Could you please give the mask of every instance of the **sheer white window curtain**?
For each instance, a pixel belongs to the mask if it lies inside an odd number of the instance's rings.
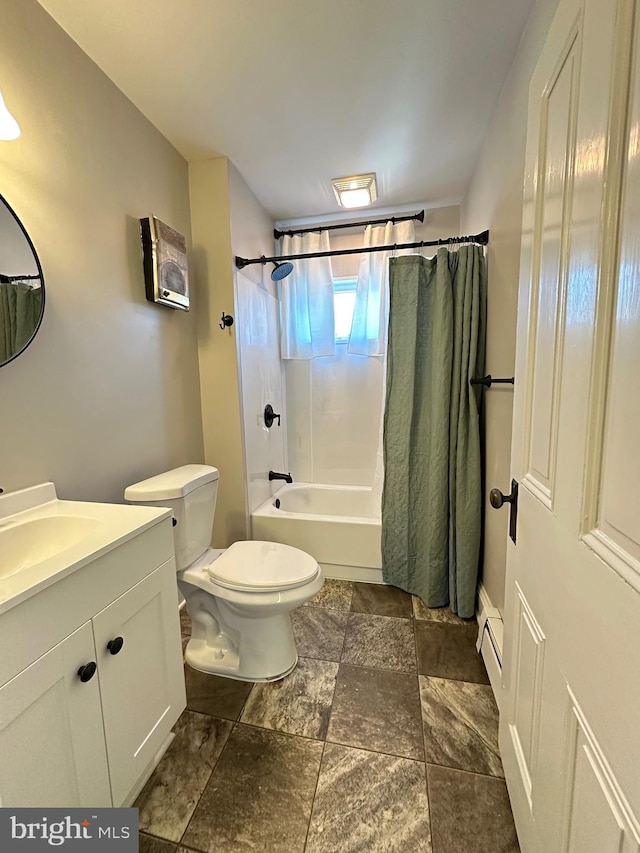
[[[331,261],[329,257],[298,260],[294,261],[294,271],[279,283],[281,319],[281,354],[283,359],[308,359],[335,354],[334,306]],[[283,237],[281,255],[330,251],[328,231]]]
[[[386,348],[389,305],[388,282],[389,259],[394,253],[390,251],[362,254],[360,263],[353,319],[348,346],[348,353],[371,356],[384,356]],[[414,220],[394,224],[390,221],[383,225],[367,226],[365,230],[363,248],[413,242],[415,238]],[[407,250],[399,251],[395,254],[406,254]]]

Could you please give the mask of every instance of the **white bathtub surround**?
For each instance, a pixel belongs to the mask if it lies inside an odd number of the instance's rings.
[[[382,584],[381,557],[381,529],[380,510],[370,487],[295,483],[284,486],[271,498],[263,503],[251,516],[252,538],[291,545],[310,554],[318,561],[326,577]],[[276,508],[276,498],[281,504]]]
[[[287,418],[284,406],[284,387],[278,340],[278,299],[239,271],[236,275],[236,331],[241,380],[244,450],[247,484],[247,498],[249,514],[271,495],[273,488],[267,477],[267,470],[287,471],[286,452]],[[263,411],[268,403],[281,415],[281,423],[276,422],[268,429],[265,424]]]
[[[347,343],[336,344],[336,353],[333,357],[319,358],[308,361],[286,361],[285,366],[286,392],[288,408],[287,430],[289,469],[297,481],[351,485],[370,486],[373,480],[377,445],[382,412],[383,362],[382,358],[368,358],[347,353]]]

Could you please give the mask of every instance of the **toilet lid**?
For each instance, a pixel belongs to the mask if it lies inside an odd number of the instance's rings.
[[[208,573],[212,581],[232,589],[264,590],[290,589],[301,585],[312,579],[318,571],[318,565],[315,559],[305,552],[293,547],[278,543],[262,541],[241,541],[233,544],[208,566]]]

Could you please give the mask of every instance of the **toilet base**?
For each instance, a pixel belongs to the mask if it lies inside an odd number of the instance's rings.
[[[192,669],[208,674],[217,675],[236,680],[251,682],[270,682],[280,680],[286,677],[296,668],[298,660],[297,653],[289,667],[282,672],[274,675],[255,676],[251,677],[240,674],[238,665],[233,666],[232,660],[218,659],[213,651],[204,641],[190,640],[185,651],[185,660]]]
[[[181,587],[186,596],[186,606],[192,621],[191,635],[185,651],[186,662],[199,671],[251,682],[273,681],[284,677],[295,668],[297,661],[297,652],[288,610],[264,614],[262,608],[248,610],[218,598],[198,588],[189,588],[183,583]]]

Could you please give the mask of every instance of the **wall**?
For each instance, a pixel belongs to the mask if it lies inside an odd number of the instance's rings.
[[[295,479],[307,482],[325,482],[338,484],[371,485],[374,474],[382,405],[383,359],[347,354],[347,344],[337,344],[335,356],[303,361],[287,360],[285,366],[288,419],[288,454],[291,471]],[[430,240],[459,234],[459,212],[457,207],[444,207],[425,211],[425,224],[416,226],[416,240]],[[361,255],[332,257],[332,269],[335,277],[357,277]],[[353,232],[348,230],[331,233],[331,248],[354,248],[362,245],[362,231]]]
[[[205,461],[220,470],[220,480],[213,536],[214,547],[224,547],[248,536],[249,484],[252,503],[256,500],[253,487],[268,491],[269,441],[262,445],[248,428],[252,452],[246,457],[243,436],[245,427],[242,400],[243,388],[241,366],[243,357],[240,336],[244,335],[246,370],[251,368],[251,334],[247,316],[262,296],[274,300],[268,273],[262,265],[248,266],[238,285],[242,292],[240,299],[236,299],[234,256],[253,257],[273,253],[273,224],[233,165],[224,156],[210,160],[191,163],[189,167],[194,264],[199,297],[198,338]],[[222,311],[235,315],[234,325],[224,331],[219,328]],[[253,426],[257,423],[257,414],[247,406],[247,424]],[[247,384],[247,401],[253,403],[257,396]],[[275,462],[284,463],[283,455],[275,453]],[[252,293],[252,287],[262,287],[262,294]],[[271,344],[277,353],[278,341],[276,335]]]
[[[18,214],[33,239],[45,275],[47,302],[42,328],[31,346],[17,359],[0,369],[0,485],[7,491],[52,479],[63,498],[120,501],[126,484],[177,465],[201,461],[203,453],[194,311],[184,312],[153,305],[144,298],[138,219],[152,212],[188,236],[190,229],[187,163],[34,0],[3,0],[0,33],[0,82],[7,104],[23,129],[17,141],[0,142],[0,191]]]
[[[460,208],[462,232],[472,233],[489,228],[488,264],[489,276],[487,344],[487,372],[495,376],[513,376],[515,360],[515,339],[521,232],[523,180],[525,157],[528,88],[530,79],[557,5],[557,0],[537,0],[492,118],[467,194]],[[510,473],[509,469],[513,391],[510,386],[494,386],[485,393],[486,411],[486,471],[485,534],[483,564],[483,583],[494,606],[503,610],[508,511],[493,511],[488,502],[488,491],[496,486],[506,493],[510,488]]]

